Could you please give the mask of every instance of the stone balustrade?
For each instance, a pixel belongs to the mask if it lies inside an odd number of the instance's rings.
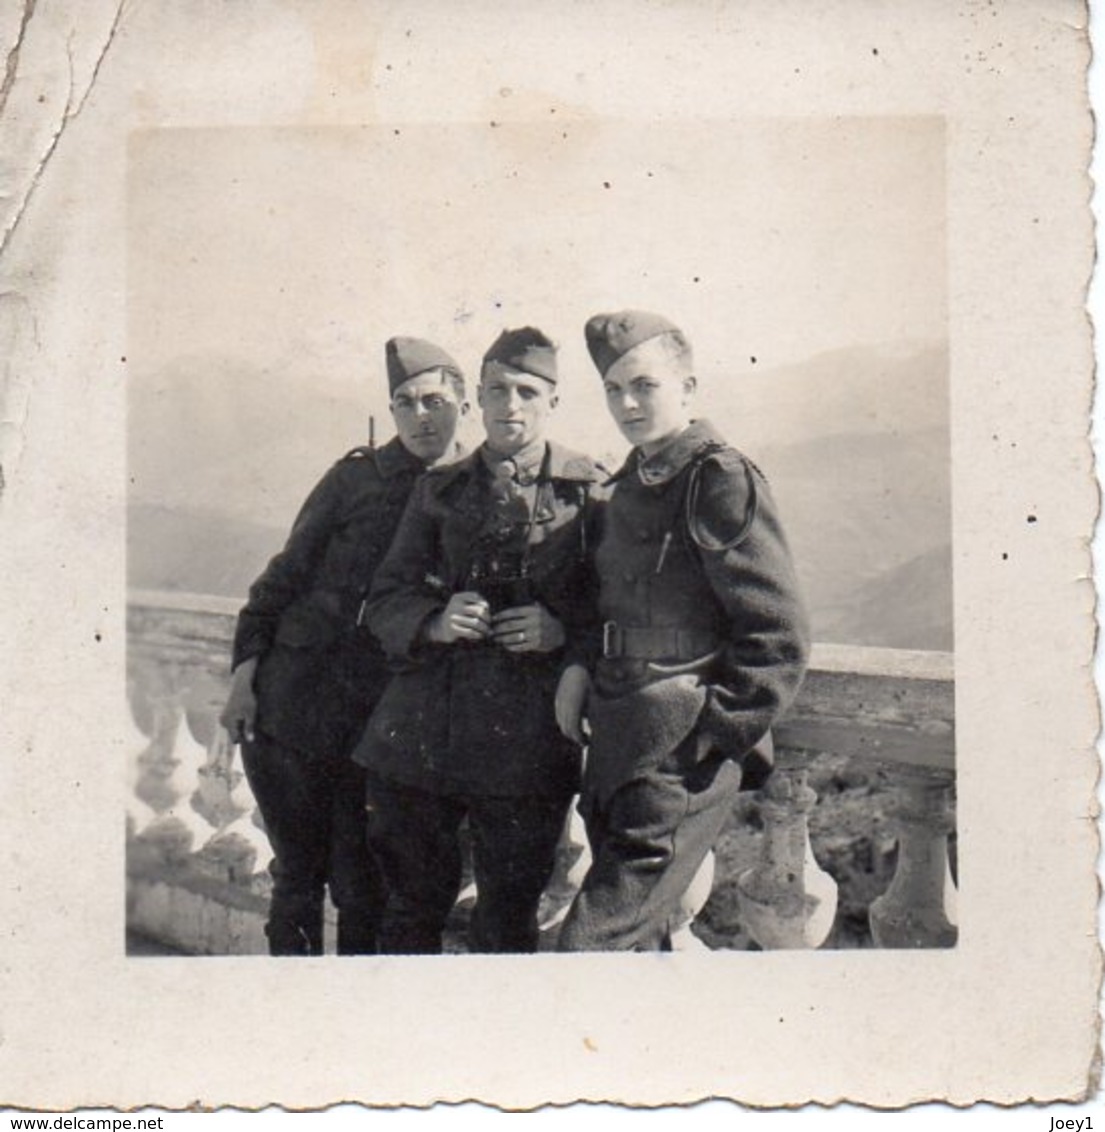
[[[227,737],[217,722],[228,688],[230,646],[239,602],[187,595],[131,593],[128,608],[127,694],[134,737],[127,816],[127,927],[174,949],[195,954],[262,954],[268,951],[263,929],[270,888],[271,849],[256,816],[256,806]]]
[[[776,731],[777,770],[755,802],[762,827],[753,861],[733,877],[744,935],[761,948],[815,948],[831,942],[837,914],[837,881],[819,864],[810,826],[820,799],[811,785],[811,769],[826,753],[849,760],[882,783],[881,837],[897,841],[890,882],[867,908],[870,942],[879,947],[935,947],[955,944],[956,926],[948,837],[954,832],[954,694],[952,660],[949,654],[837,646],[815,646],[811,669],[797,703]],[[227,692],[230,643],[239,602],[206,596],[131,591],[128,609],[128,726],[132,733],[127,814],[128,928],[145,937],[190,954],[263,954],[271,853],[235,754],[217,720]],[[579,871],[579,860],[558,879],[556,899],[545,912],[551,935]]]
[[[955,778],[954,723],[954,673],[950,654],[823,645],[814,647],[811,668],[797,702],[776,730],[777,768],[761,794],[764,841],[761,861],[738,878],[740,905],[750,935],[764,948],[818,947],[828,939],[836,913],[837,883],[819,867],[810,842],[809,817],[818,797],[808,784],[810,764],[819,752],[834,752],[862,763],[889,780],[890,829],[897,839],[897,866],[888,889],[871,904],[868,912],[872,940],[880,947],[933,947],[954,945],[956,939],[955,890],[949,863],[948,838],[955,826],[952,806]]]

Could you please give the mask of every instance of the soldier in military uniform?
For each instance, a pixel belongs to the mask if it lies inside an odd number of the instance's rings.
[[[384,896],[381,879],[365,842],[364,773],[349,756],[389,678],[384,655],[364,625],[363,604],[377,567],[386,552],[416,480],[428,466],[456,456],[455,434],[459,418],[467,409],[463,377],[455,361],[435,344],[412,338],[392,338],[384,349],[396,437],[379,449],[355,448],[327,472],[303,505],[286,544],[253,585],[239,617],[234,641],[232,690],[221,720],[235,741],[241,742],[244,769],[262,814],[274,854],[272,899],[266,930],[272,955],[315,955],[323,952],[323,901],[327,886],[338,913],[338,954],[373,954]]]
[[[681,899],[719,834],[739,790],[759,788],[771,770],[769,727],[797,692],[809,654],[807,621],[775,504],[761,472],[704,421],[691,421],[691,404],[696,385],[690,346],[678,328],[657,314],[630,311],[592,317],[586,325],[587,346],[604,382],[608,408],[633,450],[615,477],[596,554],[604,645],[593,675],[578,664],[566,670],[557,696],[557,716],[564,733],[582,744],[584,716],[591,734],[581,805],[594,859],[564,924],[558,945],[564,950],[668,949],[680,915]]]
[[[556,347],[537,329],[505,330],[483,358],[478,396],[487,440],[477,451],[447,468],[431,470],[417,486],[387,557],[376,574],[368,609],[368,623],[393,661],[396,672],[354,757],[368,769],[369,840],[385,874],[390,897],[380,933],[381,952],[440,953],[444,926],[461,881],[460,824],[467,817],[478,897],[470,921],[469,947],[482,952],[526,952],[536,950],[538,901],[553,869],[556,847],[579,776],[580,748],[558,732],[552,704],[560,673],[590,632],[597,641],[589,547],[597,510],[596,488],[604,474],[590,459],[546,440],[546,424],[557,403]]]

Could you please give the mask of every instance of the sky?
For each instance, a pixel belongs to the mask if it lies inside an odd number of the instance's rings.
[[[821,353],[853,345],[943,341],[947,336],[943,124],[935,118],[737,120],[634,124],[566,117],[542,123],[145,131],[131,135],[128,168],[128,370],[137,382],[184,358],[207,367],[228,363],[288,373],[321,390],[361,393],[388,433],[382,343],[394,333],[432,338],[475,376],[482,353],[503,327],[537,323],[561,345],[560,437],[600,452],[617,443],[583,344],[582,325],[596,311],[638,307],[664,312],[692,336],[702,386],[752,371],[792,366]]]

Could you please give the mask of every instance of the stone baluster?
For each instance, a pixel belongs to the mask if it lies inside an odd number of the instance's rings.
[[[172,771],[172,749],[181,713],[180,701],[170,690],[146,687],[139,694],[144,713],[148,717],[150,741],[138,758],[138,778],[135,790],[137,796],[159,814],[163,814],[174,802],[174,793],[169,781]]]
[[[120,723],[120,733],[122,744],[126,752],[126,769],[127,795],[125,807],[126,833],[128,843],[141,835],[157,818],[157,812],[137,794],[141,773],[140,761],[149,750],[150,738],[139,727],[130,706],[134,692],[131,687],[123,712],[124,718]]]
[[[230,803],[235,813],[234,822],[247,821],[261,834],[265,836],[265,825],[245,774],[243,770],[238,770],[231,768],[231,782]],[[267,835],[264,842],[267,844]]]
[[[244,813],[253,811],[255,804],[247,786],[244,793],[236,787],[244,775],[234,769],[234,749],[224,728],[219,725],[212,726],[213,720],[206,717],[202,722],[205,726],[193,729],[194,734],[208,733],[211,737],[206,749],[206,760],[198,774],[198,790],[194,805],[214,827],[221,830],[235,821]],[[189,720],[193,719],[197,712],[193,709],[189,711]]]
[[[233,766],[234,752],[217,721],[227,690],[223,671],[230,620],[209,633],[202,614],[176,606],[171,598],[156,616],[144,605],[130,611],[128,669],[135,721],[149,739],[136,762],[138,802],[152,808],[155,816],[127,845],[127,921],[130,931],[189,954],[260,954],[268,950],[263,928],[270,878],[259,871],[272,861],[267,839],[252,819],[257,807],[241,771]]]
[[[261,823],[258,810],[244,773],[233,766],[234,748],[225,732],[219,728],[213,741],[211,765],[224,777],[226,821],[208,847],[207,855],[217,860],[226,871],[226,880],[236,884],[252,884],[258,873],[266,875],[273,858],[272,850]]]
[[[877,946],[890,948],[951,947],[957,940],[955,887],[951,879],[948,852],[948,836],[954,827],[954,818],[950,803],[951,777],[903,769],[895,772],[893,779],[901,790],[891,821],[898,835],[898,860],[895,875],[887,891],[870,904],[869,919],[872,935]]]
[[[677,952],[700,950],[709,950],[708,945],[702,942],[692,930],[693,924],[711,896],[716,874],[716,857],[712,849],[705,856],[679,903],[677,914],[670,935],[670,946],[672,951]]]
[[[807,782],[809,757],[782,751],[776,769],[761,793],[761,808],[764,830],[761,862],[739,875],[737,886],[739,904],[745,929],[763,949],[814,949],[826,941],[834,922],[838,896],[836,883],[816,862],[809,836],[808,816],[818,798]]]
[[[179,862],[201,849],[214,833],[213,827],[196,809],[193,803],[200,784],[199,772],[206,765],[207,751],[191,735],[183,708],[177,702],[173,732],[173,742],[164,765],[163,784],[168,804],[147,832],[147,839],[157,841],[168,859]]]
[[[542,899],[538,918],[540,932],[558,934],[557,930],[565,918],[592,860],[582,817],[573,803],[569,812],[557,851],[554,871]]]

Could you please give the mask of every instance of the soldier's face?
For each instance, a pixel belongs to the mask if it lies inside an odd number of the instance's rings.
[[[608,408],[624,437],[632,444],[638,446],[649,456],[685,429],[690,422],[690,408],[695,389],[695,378],[686,373],[686,367],[673,359],[643,355],[635,359],[630,352],[609,370],[603,380]]]
[[[492,363],[485,366],[477,393],[489,446],[499,453],[510,455],[532,443],[544,440],[548,419],[557,406],[555,387],[542,378]]]
[[[459,399],[450,379],[442,371],[436,370],[418,375],[397,387],[392,397],[391,408],[400,440],[412,454],[427,463],[432,463],[446,454],[453,442],[459,418],[467,408],[467,403]]]

